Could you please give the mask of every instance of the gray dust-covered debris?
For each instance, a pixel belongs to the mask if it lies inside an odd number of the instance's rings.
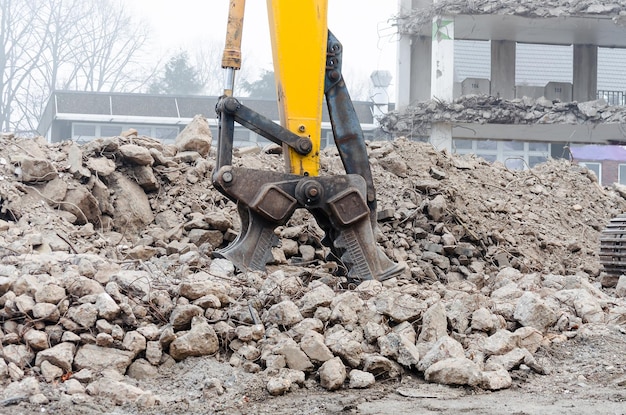
[[[626,118],[626,111],[623,106],[609,106],[602,100],[583,102],[561,102],[543,97],[536,99],[525,97],[513,99],[502,99],[498,97],[467,95],[449,102],[434,99],[411,103],[406,109],[385,114],[380,121],[383,129],[397,136],[405,135],[412,137],[429,135],[432,122],[492,124],[596,124],[600,123],[622,124]],[[522,2],[511,0],[492,1],[488,0],[441,0],[430,2],[422,2],[411,9],[403,11],[393,19],[400,35],[414,35],[430,37],[434,18],[445,16],[469,16],[478,25],[483,24],[479,17],[488,16],[493,19],[516,18],[517,24],[524,25],[523,18],[528,18],[528,22],[552,22],[557,27],[569,18],[576,18],[574,25],[582,27],[588,24],[595,24],[599,21],[609,31],[612,25],[619,27],[626,25],[626,6],[621,2],[608,2],[593,0],[570,1],[563,0],[530,1]]]
[[[386,114],[380,120],[382,128],[397,135],[427,135],[432,122],[521,125],[542,124],[591,124],[608,123],[621,124],[626,122],[626,107],[609,105],[603,100],[599,100],[584,102],[562,102],[558,100],[550,100],[543,97],[536,99],[525,97],[508,100],[486,95],[465,95],[449,103],[438,100],[430,100],[415,103],[401,111],[393,111]]]
[[[410,10],[397,16],[396,21],[400,33],[418,33],[423,31],[424,27],[430,29],[434,17],[440,15],[450,16],[461,15],[501,15],[540,18],[561,18],[570,16],[574,17],[609,18],[616,24],[623,25],[626,18],[626,6],[619,2],[608,2],[593,0],[570,1],[566,0],[529,1],[521,2],[514,0],[438,0],[431,5]]]
[[[240,226],[235,205],[213,189],[210,180],[215,156],[129,134],[118,137],[102,138],[78,148],[72,143],[51,144],[5,137],[0,144],[0,190],[0,401],[10,405],[90,405],[105,410],[116,404],[160,411],[181,409],[181,395],[191,405],[225,408],[233,402],[256,401],[306,388],[358,390],[413,376],[434,383],[501,390],[534,376],[550,376],[558,362],[543,359],[541,354],[560,344],[587,338],[596,331],[622,337],[626,326],[626,307],[623,279],[605,278],[597,258],[598,236],[610,218],[626,210],[626,201],[619,189],[601,188],[591,171],[563,160],[553,160],[525,171],[516,171],[469,156],[460,157],[438,152],[426,144],[403,140],[368,143],[381,213],[377,240],[390,258],[408,264],[405,275],[386,281],[351,282],[332,272],[344,266],[326,257],[330,250],[321,244],[323,234],[307,211],[297,211],[289,223],[276,229],[279,240],[267,272],[238,272],[228,260],[211,258],[211,253],[232,241]],[[27,181],[18,169],[25,149],[50,163],[57,177],[50,181]],[[245,152],[234,163],[260,169],[281,169],[283,162],[281,155]],[[322,174],[342,174],[341,161],[334,149],[322,153]],[[151,187],[138,184],[137,163],[124,146],[130,146],[155,179]],[[170,381],[172,372],[185,373],[175,387]],[[624,369],[620,361],[610,362],[616,373]],[[211,373],[196,369],[211,366]]]

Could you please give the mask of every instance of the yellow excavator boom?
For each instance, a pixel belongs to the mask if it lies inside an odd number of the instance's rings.
[[[299,136],[309,136],[314,147],[308,155],[301,155],[285,147],[288,172],[300,175],[318,176],[319,170],[319,155],[321,139],[321,126],[327,39],[328,34],[327,21],[328,0],[267,0],[274,68],[281,125]]]
[[[232,96],[234,74],[241,62],[239,50],[245,0],[230,0],[230,9],[223,65],[227,70],[226,87],[216,106],[219,120],[217,162],[212,177],[213,185],[237,204],[241,225],[239,236],[227,247],[213,252],[214,256],[228,258],[240,270],[264,270],[271,256],[272,247],[278,243],[275,229],[287,222],[297,208],[307,208],[327,235],[321,243],[330,248],[330,253],[346,267],[348,280],[389,279],[403,272],[404,266],[393,262],[376,243],[374,231],[376,224],[376,196],[366,146],[358,118],[341,74],[342,45],[327,28],[328,0],[267,0],[279,112],[281,125],[251,109]],[[287,172],[266,171],[234,166],[232,160],[235,122],[282,146]],[[325,97],[333,137],[346,172],[345,175],[319,176],[322,110]]]

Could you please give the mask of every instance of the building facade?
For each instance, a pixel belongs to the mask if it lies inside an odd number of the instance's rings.
[[[177,135],[196,115],[201,114],[208,119],[215,141],[217,137],[217,120],[215,110],[218,96],[186,96],[70,91],[54,91],[49,99],[38,127],[38,133],[43,136],[51,143],[71,139],[78,142],[85,142],[97,137],[115,136],[133,127],[139,134],[159,139],[167,143],[173,142]],[[377,128],[373,114],[375,110],[373,102],[358,101],[353,103],[366,139],[382,138],[384,134]],[[278,109],[276,101],[241,98],[242,103],[268,118],[278,122]],[[269,143],[266,139],[242,126],[236,125],[234,136],[235,146],[265,145]],[[327,112],[324,107],[322,129],[322,148],[334,144],[332,130]]]
[[[528,97],[573,102],[592,101],[601,98],[613,105],[625,105],[626,77],[626,26],[622,22],[626,6],[619,4],[582,6],[579,2],[564,3],[558,8],[552,8],[541,2],[471,2],[459,0],[399,0],[399,28],[396,106],[401,111],[416,103],[431,100],[453,101],[462,95],[481,94],[512,100]],[[473,153],[492,161],[498,160],[516,169],[522,164],[531,166],[549,157],[571,157],[567,151],[575,145],[617,143],[626,143],[626,135],[621,125],[604,123],[590,126],[575,122],[547,125],[432,122],[429,136],[415,138],[429,140],[435,147],[458,153]],[[581,147],[577,159],[588,159]],[[606,160],[607,166],[616,160]],[[607,180],[613,174],[604,174]]]

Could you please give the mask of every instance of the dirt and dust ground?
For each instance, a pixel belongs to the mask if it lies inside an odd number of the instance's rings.
[[[142,406],[133,401],[114,404],[103,395],[64,392],[62,377],[46,383],[40,366],[24,365],[22,377],[0,379],[3,389],[29,377],[37,377],[45,402],[40,404],[18,396],[0,400],[0,414],[64,413],[295,414],[355,413],[360,414],[418,414],[451,413],[504,414],[626,414],[626,324],[617,287],[604,279],[597,255],[599,233],[610,218],[626,210],[626,203],[620,189],[601,188],[588,170],[561,159],[519,173],[472,157],[458,157],[436,152],[427,145],[401,140],[369,144],[369,148],[381,212],[379,243],[393,260],[405,262],[410,272],[387,287],[420,287],[426,292],[439,290],[444,296],[448,288],[467,291],[478,302],[492,293],[494,278],[501,269],[513,269],[525,276],[574,276],[585,281],[601,300],[602,321],[587,321],[584,312],[560,304],[559,320],[544,332],[544,340],[533,356],[547,374],[539,374],[523,365],[509,371],[513,382],[508,388],[494,392],[471,386],[449,386],[425,382],[424,373],[409,368],[396,378],[380,378],[369,388],[329,391],[321,387],[317,371],[309,372],[305,381],[280,396],[269,395],[262,365],[242,365],[232,358],[234,353],[227,342],[210,356],[155,361],[156,375],[138,379],[127,377],[123,381],[158,396],[158,403]],[[94,254],[102,258],[101,266],[113,264],[128,270],[150,269],[154,286],[176,286],[198,268],[207,270],[211,262],[206,244],[190,250],[193,229],[179,224],[198,223],[194,213],[235,215],[236,208],[208,184],[214,156],[174,158],[174,152],[147,139],[133,142],[172,156],[153,168],[156,177],[144,187],[152,219],[135,218],[134,228],[119,229],[119,212],[124,204],[113,197],[121,191],[114,180],[103,180],[111,190],[113,205],[99,211],[87,225],[61,206],[78,204],[84,199],[61,202],[57,193],[52,201],[36,197],[47,194],[45,182],[26,182],[12,171],[22,158],[14,154],[27,148],[29,154],[50,160],[70,189],[103,187],[76,170],[70,174],[68,164],[69,145],[45,146],[5,140],[0,152],[3,168],[0,184],[3,226],[2,243],[3,273],[12,267],[26,274],[45,274],[56,279],[59,265],[38,265],[39,255],[63,254],[59,263],[72,269],[73,258]],[[270,273],[277,270],[309,276],[322,275],[326,282],[333,279],[319,270],[329,270],[327,262],[317,256],[308,265],[281,252],[270,267]],[[30,317],[6,304],[16,299],[4,296],[4,346],[26,343],[13,329],[28,326]],[[315,244],[318,229],[301,215],[281,231],[285,247],[287,229],[295,230],[298,244]],[[249,167],[278,169],[282,163],[281,155],[257,153],[234,160]],[[322,158],[323,174],[341,174],[341,160],[330,150]],[[115,153],[116,171],[139,182],[138,169]],[[97,342],[102,326],[74,329],[80,336],[79,345]],[[134,307],[136,318],[164,329],[168,320],[157,318]],[[259,294],[239,280],[232,288],[242,299]],[[80,275],[89,275],[104,285],[109,280],[95,270],[80,269]],[[444,237],[453,238],[461,252],[442,247]],[[449,331],[463,342],[475,334],[471,329],[463,333]],[[105,152],[89,155],[89,149],[83,148],[85,165]],[[505,326],[513,331],[520,324],[509,315]],[[549,287],[525,283],[530,289],[549,293]],[[136,326],[126,322],[122,329],[133,333]],[[184,305],[177,291],[170,290],[171,297]],[[91,299],[74,297],[70,306]],[[125,226],[133,218],[124,210]],[[71,331],[72,322],[64,321],[65,331]],[[421,331],[421,319],[411,323]],[[507,315],[504,309],[493,312]]]
[[[234,414],[364,414],[373,415],[394,414],[398,415],[456,413],[492,415],[502,414],[529,415],[537,414],[554,415],[566,414],[581,415],[594,414],[609,415],[626,415],[626,379],[624,373],[626,350],[626,335],[599,329],[577,339],[556,345],[540,352],[541,359],[550,369],[550,375],[531,374],[520,371],[514,372],[514,385],[509,389],[493,392],[474,388],[454,387],[427,383],[420,376],[407,374],[400,379],[383,381],[366,390],[354,390],[326,391],[315,382],[308,382],[305,387],[278,397],[268,396],[264,383],[256,376],[231,367],[228,363],[219,363],[209,357],[191,358],[149,382],[142,382],[140,386],[159,391],[161,396],[172,400],[165,406],[138,412],[136,408],[126,407],[112,409],[106,405],[73,406],[50,404],[41,412],[74,414],[91,413],[124,414],[133,413],[211,414],[215,413]],[[206,380],[214,377],[226,378],[223,396],[214,392],[204,393]],[[0,413],[38,413],[4,408]]]

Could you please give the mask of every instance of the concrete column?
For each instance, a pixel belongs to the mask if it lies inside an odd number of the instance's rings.
[[[594,45],[574,45],[573,52],[573,100],[580,102],[595,100],[597,96],[597,65],[598,47]]]
[[[495,40],[491,40],[491,95],[505,99],[511,99],[515,98],[515,81],[516,59],[516,41]]]
[[[402,110],[409,106],[411,102],[410,92],[411,78],[411,41],[408,35],[402,35],[398,42],[396,76],[396,109]]]
[[[412,82],[410,86],[410,90],[411,102],[422,101],[428,101],[431,97],[431,70],[432,48],[432,42],[430,37],[422,36],[417,36],[412,39],[411,58],[411,78]]]
[[[397,46],[396,101],[396,109],[401,110],[409,106],[411,102],[410,89],[412,82],[411,78],[412,50],[412,36],[405,34],[399,34],[399,38]],[[398,14],[401,15],[412,9],[412,0],[398,0]]]
[[[454,89],[454,18],[447,16],[437,16],[433,18],[431,75],[431,98],[441,100],[447,102],[453,101],[454,97],[453,93]],[[437,150],[447,150],[450,152],[452,148],[452,127],[450,123],[433,123],[431,133],[430,142]]]
[[[430,34],[427,36],[415,34],[411,35],[404,34],[399,37],[397,53],[396,98],[396,109],[402,109],[416,102],[429,100],[431,97],[431,58],[432,42]],[[398,13],[401,14],[416,8],[423,8],[432,6],[432,0],[398,0]]]

